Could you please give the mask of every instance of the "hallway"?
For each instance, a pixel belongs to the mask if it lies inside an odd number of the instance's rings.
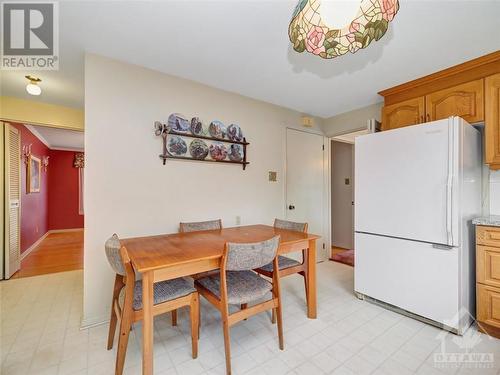
[[[71,271],[83,269],[83,230],[78,231],[51,233],[28,255],[21,261],[21,269],[12,276],[12,278],[19,278],[61,272]]]

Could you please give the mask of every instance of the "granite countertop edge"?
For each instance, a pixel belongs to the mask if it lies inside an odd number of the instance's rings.
[[[490,215],[488,216],[479,217],[474,219],[473,219],[472,223],[475,225],[492,226],[500,227],[500,215]]]

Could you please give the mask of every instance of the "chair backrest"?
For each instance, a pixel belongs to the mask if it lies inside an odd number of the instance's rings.
[[[294,231],[303,232],[307,232],[308,224],[309,223],[301,223],[289,221],[278,219],[276,218],[274,222],[274,227],[276,228]]]
[[[113,270],[118,274],[124,276],[126,275],[126,273],[120,251],[121,245],[117,234],[113,234],[105,243],[105,250],[108,261]]]
[[[180,232],[191,232],[209,230],[215,230],[222,229],[222,222],[220,218],[216,220],[205,221],[199,222],[181,222],[180,225]]]
[[[280,240],[280,236],[276,236],[270,239],[261,242],[251,243],[226,243],[224,257],[225,265],[224,269],[228,271],[240,271],[256,269],[268,264],[273,261],[277,254]]]

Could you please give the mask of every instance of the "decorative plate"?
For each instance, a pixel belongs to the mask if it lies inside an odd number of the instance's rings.
[[[223,160],[227,157],[227,149],[225,145],[219,142],[215,142],[211,144],[209,149],[211,158],[218,161]]]
[[[221,121],[215,120],[210,123],[209,128],[209,132],[212,137],[223,139],[224,138],[226,134],[226,130],[225,126]]]
[[[208,146],[207,145],[203,140],[195,139],[190,143],[189,150],[190,154],[193,158],[198,160],[202,160],[206,158],[209,152]]]
[[[168,124],[171,130],[175,132],[184,133],[188,132],[190,129],[190,123],[188,119],[184,116],[180,114],[176,113],[169,115],[168,122]]]
[[[186,154],[187,150],[187,145],[185,141],[181,137],[177,136],[170,136],[168,140],[168,142],[167,149],[170,154],[176,156],[183,156]]]
[[[193,117],[191,120],[191,124],[190,129],[192,134],[195,135],[202,135],[203,133],[203,125],[199,117]]]
[[[228,126],[227,131],[227,136],[230,140],[235,141],[242,142],[243,140],[243,134],[240,127],[239,126],[235,124],[232,124]]]
[[[228,156],[231,161],[234,161],[239,162],[243,160],[243,149],[242,145],[236,144],[231,144]]]

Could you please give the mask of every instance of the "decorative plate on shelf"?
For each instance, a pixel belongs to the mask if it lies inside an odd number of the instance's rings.
[[[235,124],[232,124],[228,126],[227,131],[227,136],[230,140],[235,141],[242,142],[244,137],[240,127],[239,126]]]
[[[199,117],[193,117],[191,120],[191,124],[190,129],[192,134],[195,135],[202,135],[203,133],[203,125]]]
[[[180,114],[176,113],[174,113],[169,116],[168,120],[168,124],[172,131],[180,133],[187,133],[190,129],[190,123],[188,119],[184,116]]]
[[[170,154],[176,156],[183,156],[186,154],[187,150],[187,145],[185,141],[181,137],[177,136],[170,136],[168,140],[167,149]]]
[[[227,149],[225,145],[220,142],[215,142],[210,145],[210,146],[209,150],[211,158],[218,161],[226,159],[227,155]]]
[[[190,144],[189,149],[190,154],[194,159],[201,160],[205,159],[208,155],[209,151],[207,144],[202,140],[198,139],[194,139]]]
[[[210,123],[209,128],[209,132],[212,137],[223,139],[224,138],[226,134],[226,130],[225,126],[221,121],[215,120]]]
[[[228,156],[231,161],[234,161],[239,162],[243,160],[243,149],[242,145],[238,144],[231,144]]]

